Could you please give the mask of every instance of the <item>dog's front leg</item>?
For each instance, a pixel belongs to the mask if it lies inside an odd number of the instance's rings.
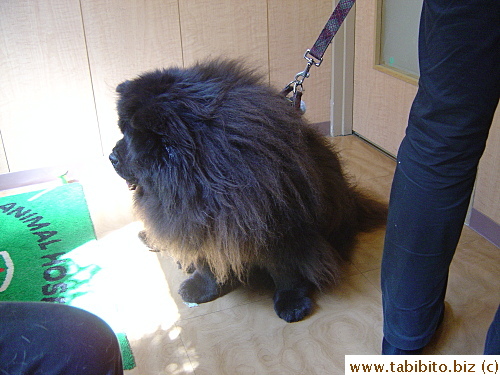
[[[275,285],[275,292],[273,297],[274,307],[275,311],[280,318],[290,323],[299,321],[303,319],[312,312],[313,302],[310,296],[313,290],[313,285],[301,276],[294,274],[288,274],[274,271],[276,272],[271,272]]]
[[[194,303],[203,303],[208,302],[228,293],[235,288],[238,284],[237,280],[232,279],[222,284],[218,283],[213,273],[208,265],[204,263],[196,264],[196,269],[189,278],[182,282],[178,292],[185,302]]]

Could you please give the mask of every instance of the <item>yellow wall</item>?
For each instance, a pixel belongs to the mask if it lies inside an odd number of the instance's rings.
[[[117,84],[146,70],[174,65],[188,66],[197,61],[212,57],[242,58],[269,77],[269,81],[280,89],[290,82],[298,71],[302,71],[306,64],[302,56],[306,49],[312,46],[333,8],[332,0],[308,2],[297,0],[251,0],[245,1],[213,0],[1,0],[0,5],[0,40],[2,85],[0,85],[0,173],[40,167],[107,154],[119,137],[115,109],[115,88]],[[331,59],[327,55],[324,63],[305,84],[305,96],[308,106],[307,117],[312,123],[330,121],[330,105]]]

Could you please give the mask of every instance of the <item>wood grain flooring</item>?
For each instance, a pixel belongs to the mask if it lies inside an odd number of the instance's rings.
[[[128,326],[128,333],[137,363],[136,369],[126,371],[126,375],[194,374],[198,375],[247,374],[343,374],[345,354],[379,354],[382,335],[382,313],[379,280],[384,230],[360,235],[355,256],[340,286],[331,292],[317,293],[313,315],[300,322],[289,324],[276,317],[269,292],[245,288],[240,288],[215,301],[190,308],[183,303],[176,292],[180,283],[186,277],[170,258],[148,251],[136,237],[140,224],[131,222],[126,188],[107,165],[96,185],[96,168],[90,173],[81,172],[101,246],[105,249],[119,249],[122,267],[126,269],[121,280],[116,280],[117,290],[126,291],[127,304],[120,309],[120,317]],[[445,321],[426,354],[482,354],[485,335],[500,300],[500,250],[465,226],[454,261],[451,267]],[[395,162],[354,135],[332,139],[352,180],[362,187],[370,190],[382,200],[388,201]]]

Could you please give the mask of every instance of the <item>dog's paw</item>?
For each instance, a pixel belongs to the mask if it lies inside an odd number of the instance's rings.
[[[273,298],[275,311],[280,318],[290,323],[299,321],[303,319],[311,313],[313,306],[312,299],[300,291],[294,290],[277,290]]]
[[[185,302],[194,303],[202,303],[211,301],[217,298],[221,295],[221,290],[218,284],[213,280],[205,275],[203,275],[196,270],[190,277],[183,282],[181,284],[178,292]]]

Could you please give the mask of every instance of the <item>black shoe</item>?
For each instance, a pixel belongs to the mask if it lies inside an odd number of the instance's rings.
[[[406,350],[395,347],[388,342],[384,336],[382,344],[382,355],[418,355],[422,354],[423,348],[412,350]],[[436,330],[440,327],[444,319],[444,307],[443,307],[438,324],[436,328]]]
[[[405,350],[397,348],[393,346],[384,338],[382,344],[382,355],[418,355],[422,354],[422,352],[423,348],[422,348],[415,350]]]

